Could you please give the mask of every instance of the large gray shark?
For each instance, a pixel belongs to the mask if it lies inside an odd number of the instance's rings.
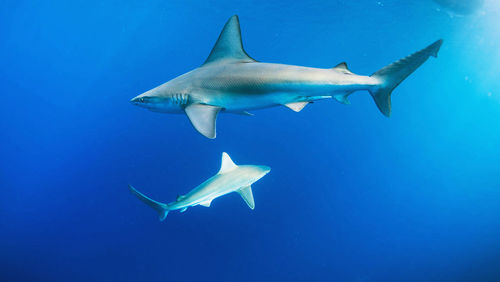
[[[132,99],[132,103],[156,112],[173,113],[185,113],[196,130],[208,138],[216,138],[216,119],[219,112],[225,112],[250,115],[247,111],[251,110],[283,105],[297,112],[303,109],[308,103],[318,100],[332,98],[343,104],[349,104],[348,96],[356,90],[368,90],[379,109],[386,117],[391,115],[391,91],[431,56],[436,57],[443,40],[438,40],[424,49],[391,64],[369,76],[357,75],[348,70],[346,63],[341,63],[330,69],[325,69],[279,64],[258,62],[250,57],[243,48],[238,17],[234,15],[228,20],[210,54],[202,66],[167,82]]]
[[[232,192],[238,192],[250,208],[254,209],[255,205],[251,185],[270,172],[270,168],[266,166],[256,165],[243,165],[237,166],[231,159],[227,153],[223,153],[221,167],[218,173],[201,184],[186,194],[177,197],[176,201],[168,204],[158,202],[151,199],[138,191],[129,184],[129,190],[142,201],[157,211],[162,222],[165,219],[169,211],[175,210],[186,211],[188,207],[199,205],[209,207],[214,199]]]

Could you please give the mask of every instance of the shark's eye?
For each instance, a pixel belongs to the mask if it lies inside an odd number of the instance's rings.
[[[140,98],[140,102],[144,102],[144,98]]]

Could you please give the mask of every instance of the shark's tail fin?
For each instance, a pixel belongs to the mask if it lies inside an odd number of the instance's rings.
[[[164,204],[153,200],[136,190],[133,186],[129,185],[129,190],[142,201],[158,212],[159,214],[160,221],[163,221],[166,217],[169,211],[168,206],[167,204]]]
[[[371,77],[377,78],[380,82],[380,84],[369,91],[379,109],[384,115],[389,117],[391,113],[391,101],[390,97],[393,90],[406,78],[420,66],[431,56],[437,57],[437,54],[443,42],[441,39],[419,51],[397,61],[383,68],[371,75]]]

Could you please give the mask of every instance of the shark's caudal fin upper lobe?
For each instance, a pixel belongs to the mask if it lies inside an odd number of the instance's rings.
[[[163,221],[166,217],[169,211],[168,206],[167,204],[161,203],[153,200],[136,190],[133,186],[129,185],[129,190],[142,201],[158,212],[160,220]]]
[[[420,66],[431,56],[437,57],[437,54],[443,42],[442,40],[438,40],[427,47],[413,54],[399,60],[381,69],[371,76],[380,80],[381,84],[373,89],[369,90],[378,108],[384,115],[389,117],[391,113],[391,94],[395,87],[396,87]]]

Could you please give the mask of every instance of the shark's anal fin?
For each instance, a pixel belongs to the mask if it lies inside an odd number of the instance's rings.
[[[185,207],[180,210],[181,213],[185,212],[188,208],[189,207]]]
[[[255,208],[255,205],[252,191],[251,186],[245,186],[238,190],[238,192],[247,204],[252,210]]]
[[[284,104],[284,106],[285,106],[296,112],[300,112],[309,102],[305,101],[303,102],[295,102]]]
[[[222,174],[226,172],[230,171],[238,167],[231,159],[227,153],[225,152],[222,153],[222,158],[220,170],[219,170],[218,174]]]
[[[241,37],[241,33],[239,21],[238,16],[234,15],[227,21],[219,37],[210,54],[202,66],[217,63],[241,63],[256,62],[244,51]]]
[[[210,199],[208,200],[200,203],[200,205],[201,205],[205,207],[210,207],[212,199]]]
[[[348,105],[349,104],[351,104],[349,100],[348,101],[348,96],[352,93],[346,93],[348,94],[344,94],[334,95],[333,98],[340,103]]]
[[[200,104],[190,104],[185,108],[185,112],[193,126],[197,131],[206,137],[212,139],[216,138],[216,120],[217,116],[221,109],[220,107],[208,105]]]

